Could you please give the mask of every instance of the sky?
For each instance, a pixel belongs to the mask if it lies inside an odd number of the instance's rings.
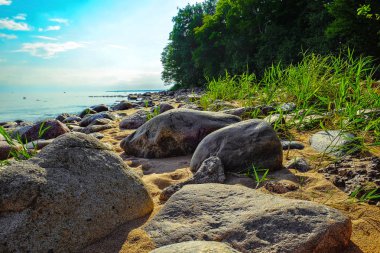
[[[173,26],[172,19],[177,13],[177,8],[185,7],[188,3],[193,4],[202,0],[43,0],[0,0],[0,92],[34,91],[89,90],[164,89],[169,87],[163,85],[160,76],[162,69],[160,59],[163,48],[167,45],[170,32]]]

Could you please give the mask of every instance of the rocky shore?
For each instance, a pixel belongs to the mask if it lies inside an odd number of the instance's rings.
[[[245,107],[237,102],[217,101],[208,108],[202,108],[198,102],[204,91],[197,89],[131,95],[111,106],[96,105],[76,114],[61,113],[57,118],[31,123],[21,121],[0,123],[9,136],[0,136],[0,202],[0,252],[149,252],[160,253],[183,252],[321,252],[380,252],[380,205],[377,199],[360,203],[361,193],[356,190],[369,186],[380,188],[380,153],[361,153],[352,133],[342,133],[339,129],[291,132],[294,138],[286,139],[279,128],[273,128],[274,124],[285,124],[291,121],[294,105],[288,104]],[[302,124],[312,123],[329,115],[314,115],[305,119]],[[21,149],[31,154],[31,158],[19,155]],[[258,117],[251,120],[250,113],[260,110]],[[280,107],[282,114],[276,114]]]

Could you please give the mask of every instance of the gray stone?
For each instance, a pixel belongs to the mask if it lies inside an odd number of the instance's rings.
[[[231,247],[244,253],[275,252],[282,253],[305,252],[323,253],[327,252],[332,253],[344,252],[345,247],[349,244],[352,230],[350,219],[337,210],[312,202],[289,199],[265,193],[242,186],[235,186],[219,184],[202,184],[200,185],[188,185],[173,195],[155,217],[148,223],[144,229],[156,245],[160,247],[180,242],[202,240],[228,243]]]
[[[346,133],[340,130],[330,130],[326,131],[321,131],[311,136],[310,140],[310,144],[313,148],[319,152],[324,153],[331,155],[338,156],[343,156],[347,154],[351,154],[359,151],[359,147],[355,145],[355,136],[350,133]]]
[[[98,113],[84,117],[80,123],[81,128],[82,127],[85,127],[89,125],[94,121],[100,119],[106,119],[115,120],[116,118],[117,117],[107,112],[101,112],[99,113]]]
[[[109,111],[109,107],[104,104],[99,104],[101,105],[92,106],[91,109],[99,113],[100,112],[102,112]]]
[[[217,183],[223,183],[226,178],[224,172],[224,168],[221,161],[219,157],[213,156],[203,161],[202,165],[199,169],[194,175],[193,177],[186,181],[178,184],[172,185],[166,188],[161,192],[160,196],[160,200],[166,200],[170,198],[174,193],[178,191],[184,186],[190,184],[194,184]]]
[[[44,139],[46,140],[55,138],[66,133],[70,132],[69,128],[64,124],[61,122],[57,120],[44,120],[46,121],[41,121],[36,123],[33,125],[22,127],[12,133],[12,137],[17,139],[18,135],[22,140],[27,142],[32,141],[34,141],[40,139]],[[43,129],[47,130],[42,132],[39,131]]]
[[[32,142],[27,143],[25,146],[27,149],[34,149],[39,150],[52,143],[53,141],[53,139],[47,140],[41,139],[37,139],[39,140],[36,140]]]
[[[301,150],[305,148],[304,144],[301,144],[303,143],[297,141],[293,141],[281,140],[281,143],[283,150],[293,149],[297,149]]]
[[[103,139],[104,137],[104,135],[100,133],[94,132],[96,133],[93,133],[89,134],[97,139]]]
[[[177,156],[191,154],[195,149],[201,140],[210,133],[225,126],[241,121],[239,117],[222,113],[208,112],[203,112],[185,109],[173,109],[151,119],[122,141],[121,146],[124,150],[126,154],[139,157],[152,158],[159,158]]]
[[[81,132],[87,134],[94,133],[106,130],[113,128],[112,125],[108,124],[106,125],[90,125],[84,128],[79,129],[78,132]]]
[[[306,172],[310,170],[310,166],[307,161],[303,158],[301,158],[297,157],[289,163],[286,167],[286,168],[291,169],[295,169],[301,172]]]
[[[193,155],[190,166],[192,171],[197,171],[204,160],[211,156],[219,156],[226,171],[230,172],[245,173],[249,167],[253,166],[264,169],[275,170],[282,168],[282,147],[280,141],[272,127],[267,123],[262,120],[257,119],[253,119],[228,126],[218,130],[206,136],[198,146]]]
[[[22,147],[18,145],[15,146],[11,145],[10,145],[5,141],[0,141],[0,160],[4,160],[9,158],[11,155],[11,151],[15,151],[20,149]]]
[[[58,120],[62,122],[64,122],[64,120],[70,117],[72,117],[76,115],[66,113],[62,113],[56,117],[56,120]]]
[[[65,118],[62,122],[65,123],[70,123],[79,122],[83,119],[78,116],[72,116],[70,117]]]
[[[86,116],[87,115],[94,114],[98,113],[96,111],[90,108],[87,108],[83,110],[78,116],[82,118]]]
[[[166,103],[160,103],[159,105],[151,108],[151,111],[152,113],[158,110],[159,115],[160,114],[172,109],[173,109],[175,108],[171,105]]]
[[[296,109],[296,105],[294,103],[290,102],[291,103],[285,103],[280,106],[280,110],[285,113],[289,113],[294,111]]]
[[[116,111],[117,110],[126,110],[130,109],[134,107],[134,105],[128,101],[127,101],[123,100],[125,101],[120,101],[119,103],[114,106],[113,107],[112,109]]]
[[[0,252],[77,252],[85,246],[107,235],[116,228],[127,221],[142,217],[151,212],[153,208],[153,202],[141,179],[126,166],[119,156],[109,151],[107,147],[92,137],[82,134],[71,133],[59,137],[46,147],[36,156],[28,161],[18,162],[13,162],[8,166],[0,168]]]
[[[158,249],[156,249],[150,252],[151,253],[238,253],[240,252],[236,250],[224,243],[208,241],[188,241],[190,242],[186,242],[174,244],[162,247]]]
[[[140,110],[135,113],[129,116],[124,117],[118,126],[122,129],[136,129],[143,125],[148,119],[148,112],[144,110]]]

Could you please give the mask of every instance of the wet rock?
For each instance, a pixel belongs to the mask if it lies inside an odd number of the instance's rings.
[[[202,184],[198,185],[188,185],[173,195],[159,212],[146,226],[145,230],[155,244],[159,247],[181,242],[201,240],[222,242],[230,244],[233,248],[244,253],[253,252],[313,252],[317,253],[328,252],[343,252],[349,243],[352,230],[349,218],[332,208],[311,202],[283,198],[241,186],[235,186],[219,184]]]
[[[198,146],[193,155],[190,166],[192,171],[197,171],[200,167],[203,161],[209,157],[214,156],[219,156],[226,171],[230,172],[245,173],[247,169],[253,165],[258,168],[273,170],[277,170],[282,168],[282,147],[280,141],[272,127],[267,123],[262,120],[254,119],[234,124],[218,130],[206,136]]]
[[[206,253],[240,253],[226,244],[225,243],[205,241],[188,241],[190,242],[186,242],[174,244],[162,247],[158,249],[156,249],[150,252],[151,253]]]
[[[355,145],[355,138],[354,134],[342,132],[341,130],[329,130],[327,131],[321,131],[311,136],[310,141],[310,145],[316,150],[322,153],[325,153],[330,155],[339,156],[343,156],[347,154],[352,154],[359,151],[358,146]]]
[[[190,184],[194,184],[217,183],[223,183],[226,178],[224,172],[224,168],[221,161],[218,157],[214,156],[209,158],[204,161],[199,169],[194,175],[193,177],[186,181],[178,184],[169,186],[162,191],[160,196],[160,200],[166,200],[170,198],[174,193],[178,191],[184,186]]]
[[[21,139],[26,142],[33,141],[40,139],[44,139],[46,140],[55,138],[66,133],[70,132],[69,128],[64,124],[57,120],[44,120],[46,121],[41,121],[36,123],[33,125],[22,127],[12,133],[13,138],[17,138],[19,135]]]
[[[143,125],[148,119],[148,112],[144,110],[140,110],[135,113],[129,116],[124,117],[120,123],[119,125],[120,129],[136,129]]]
[[[232,115],[228,115],[223,113],[205,112],[183,109],[173,109],[153,118],[140,127],[132,134],[127,137],[121,142],[121,146],[124,150],[126,154],[139,157],[152,158],[159,158],[177,156],[191,154],[195,149],[201,140],[210,133],[216,130],[226,126],[240,121],[240,118]]]
[[[136,174],[131,171],[117,155],[109,151],[107,147],[92,137],[82,134],[75,134],[71,133],[59,137],[46,147],[35,157],[27,161],[13,163],[0,169],[0,252],[77,252],[85,246],[107,235],[116,228],[128,221],[144,216],[152,211],[153,205],[151,198],[143,183]]]

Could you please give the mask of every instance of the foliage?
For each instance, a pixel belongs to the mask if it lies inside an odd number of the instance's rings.
[[[160,106],[156,106],[155,108],[154,106],[153,112],[149,112],[147,115],[147,120],[149,120],[160,114]]]
[[[378,188],[376,188],[369,190],[362,189],[361,187],[357,187],[350,195],[350,197],[354,199],[358,199],[359,202],[365,202],[376,201],[380,201],[380,189]]]
[[[256,188],[257,188],[261,185],[260,184],[268,180],[267,175],[269,173],[269,169],[262,169],[256,168],[253,164],[252,167],[250,167],[246,173],[246,177],[247,176],[255,180],[256,184]]]

